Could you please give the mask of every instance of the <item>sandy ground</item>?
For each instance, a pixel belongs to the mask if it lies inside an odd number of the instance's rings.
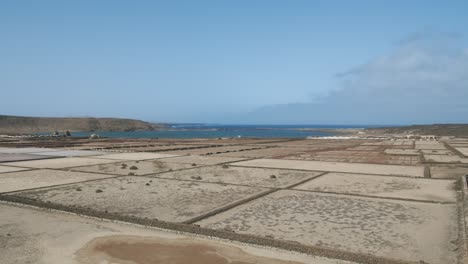
[[[309,263],[320,264],[345,264],[349,262],[321,258],[292,253],[283,250],[255,247],[242,244],[209,239],[198,236],[187,235],[127,224],[115,223],[63,213],[46,211],[32,208],[0,203],[0,256],[2,264],[34,263],[39,264],[79,264],[114,263],[153,264],[164,263],[183,264],[187,263],[202,264],[214,263],[219,264],[227,263],[289,264]],[[159,251],[164,260],[155,258],[150,262],[146,259],[141,259],[141,256],[153,256]],[[118,254],[126,252],[125,256]],[[197,251],[194,255],[193,249]]]
[[[157,177],[164,178],[186,180],[197,180],[203,182],[212,182],[230,184],[236,184],[263,187],[285,187],[314,177],[322,173],[316,172],[312,172],[288,170],[269,169],[257,168],[250,168],[230,166],[224,165],[226,166],[214,166],[182,171],[176,171],[159,175]]]
[[[312,170],[317,171],[349,172],[354,173],[376,174],[389,175],[397,175],[419,177],[423,177],[424,171],[424,167],[410,166],[388,165],[367,164],[349,163],[328,162],[312,161],[286,160],[270,159],[257,159],[254,160],[232,163],[232,165],[256,167],[262,167],[290,169]]]
[[[169,158],[165,158],[164,161],[176,163],[183,163],[194,164],[192,163],[203,165],[214,165],[224,163],[237,161],[242,160],[242,158],[224,157],[215,156],[211,156],[207,157],[207,156],[190,155],[188,156],[177,157]]]
[[[385,151],[383,151],[387,154],[398,155],[419,155],[419,154],[418,150],[410,149],[385,149]]]
[[[279,191],[215,216],[209,218],[196,223],[205,227],[217,229],[228,229],[242,233],[251,233],[264,236],[270,236],[280,239],[350,251],[373,254],[379,256],[417,262],[422,260],[428,263],[441,264],[456,263],[455,245],[451,243],[457,238],[456,224],[449,219],[456,219],[456,207],[452,205],[446,205],[388,200],[384,199],[373,199],[285,190]]]
[[[368,175],[358,174],[335,173],[329,173],[295,187],[294,189],[314,191],[364,195],[382,197],[421,200],[440,202],[456,202],[456,196],[454,190],[455,181],[447,180],[434,180],[422,178],[395,177],[389,176]]]
[[[30,153],[41,152],[56,151],[56,149],[50,148],[38,148],[34,147],[26,148],[14,148],[4,147],[0,147],[0,153]]]
[[[93,151],[83,150],[54,150],[56,151],[38,152],[31,152],[31,154],[42,155],[56,156],[63,157],[69,157],[88,156],[99,155],[106,154],[106,152]]]
[[[102,164],[90,166],[78,167],[71,169],[75,171],[91,172],[112,174],[119,175],[145,175],[177,170],[184,169],[194,168],[200,166],[194,163],[190,164],[178,163],[166,162],[165,159],[155,159],[157,160],[133,161],[122,161],[114,163]]]
[[[134,153],[116,153],[97,156],[93,157],[96,158],[108,159],[127,160],[146,160],[163,158],[174,157],[179,156],[177,155],[158,153],[140,152],[136,152]]]
[[[51,168],[53,169],[64,168],[93,165],[99,164],[112,163],[117,161],[113,159],[100,159],[84,157],[72,157],[70,158],[61,158],[41,160],[29,161],[21,161],[8,163],[4,163],[4,165],[8,165],[21,167],[32,168]]]
[[[264,149],[253,150],[238,152],[232,152],[219,154],[219,156],[228,157],[252,158],[270,157],[287,155],[291,155],[306,150],[306,148],[296,147],[276,147],[272,148],[268,148]]]
[[[46,158],[50,158],[51,156],[36,155],[19,153],[15,154],[5,153],[0,153],[0,163],[5,162],[19,161],[32,160],[42,159]]]
[[[361,145],[368,145],[389,146],[396,146],[399,148],[401,148],[403,146],[410,146],[412,147],[415,142],[415,140],[407,139],[398,139],[394,140],[377,140],[369,142],[364,141]]]
[[[419,151],[424,154],[443,155],[454,155],[454,153],[452,151],[448,150],[426,150],[424,149]]]
[[[163,152],[171,150],[178,150],[191,148],[195,148],[200,147],[195,145],[181,144],[169,144],[167,145],[145,146],[132,147],[126,148],[124,149],[133,152]]]
[[[175,222],[183,222],[204,213],[265,191],[263,188],[207,183],[180,181],[139,176],[129,176],[89,182],[73,184],[65,186],[18,193],[16,195],[42,201],[72,206],[76,206],[125,215]]]
[[[263,149],[267,147],[267,146],[260,145],[256,146],[248,146],[236,145],[234,146],[227,146],[215,147],[205,148],[191,149],[181,150],[167,151],[167,153],[183,155],[189,154],[192,155],[206,155],[206,156],[222,154],[228,153],[245,152],[256,149]]]
[[[454,155],[436,155],[424,154],[424,157],[427,162],[436,163],[468,163],[468,158],[462,158],[458,156]]]
[[[26,168],[21,168],[8,166],[4,166],[0,165],[0,173],[2,173],[18,171],[29,170]]]
[[[100,174],[84,173],[44,169],[42,170],[36,170],[16,172],[6,173],[0,175],[0,193],[5,192],[9,192],[27,189],[45,187],[55,185],[65,184],[84,181],[90,180],[101,179],[109,176]]]
[[[468,147],[457,147],[456,150],[457,150],[461,153],[466,157],[468,157]]]
[[[283,157],[277,157],[280,158],[295,160],[305,160],[316,161],[335,162],[358,163],[379,164],[409,165],[417,165],[421,163],[420,156],[418,155],[404,155],[386,154],[380,150],[376,151],[372,151],[352,150],[354,151],[346,150],[335,150],[331,151],[322,151],[317,153],[311,152],[299,153]]]
[[[459,179],[461,176],[468,175],[468,166],[466,167],[462,167],[454,165],[450,165],[452,166],[432,166],[430,167],[431,177],[434,178],[442,178],[455,179]]]
[[[466,140],[448,139],[449,149],[439,141],[380,139],[345,139],[269,140],[232,139],[190,140],[168,139],[103,139],[95,140],[63,138],[57,139],[16,139],[0,140],[0,153],[23,154],[40,152],[42,156],[53,151],[58,155],[90,154],[71,150],[106,150],[106,155],[1,163],[0,168],[0,192],[28,188],[35,189],[0,195],[0,199],[125,221],[214,236],[234,240],[366,263],[402,264],[409,260],[413,263],[454,264],[458,256],[466,255],[463,234],[456,211],[463,206],[458,188],[463,184],[453,182],[468,173],[468,164],[459,163],[465,159],[452,147],[467,148]],[[278,258],[304,263],[345,263],[309,257],[298,259],[292,254],[278,249],[259,252],[255,247],[209,239],[200,243],[192,235],[188,243],[179,236],[162,235],[168,232],[151,233],[153,229],[136,227],[130,231],[121,225],[110,227],[107,222],[95,222],[91,219],[59,213],[0,205],[0,263],[113,263],[128,264],[167,263],[166,257],[175,263],[291,263],[272,260]],[[178,149],[183,156],[175,156],[168,152],[132,152],[132,150]],[[325,161],[287,160],[292,156],[302,156]],[[423,160],[423,156],[435,156],[439,162]],[[28,148],[3,148],[8,145]],[[188,155],[190,153],[208,154],[204,156]],[[126,176],[133,172],[138,176]],[[410,164],[405,166],[387,164]]]
[[[434,141],[416,141],[415,144],[415,148],[418,149],[439,150],[444,150],[446,149],[444,145],[442,143]]]

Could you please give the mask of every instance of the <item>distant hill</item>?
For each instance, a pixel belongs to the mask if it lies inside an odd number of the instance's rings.
[[[63,132],[67,130],[71,132],[90,131],[132,131],[157,130],[165,127],[164,125],[158,124],[154,124],[138,120],[131,119],[111,118],[76,117],[34,117],[12,116],[0,115],[0,134],[24,134],[44,132],[52,132],[56,131]]]
[[[365,130],[368,133],[376,133],[380,134],[384,133],[391,134],[405,134],[424,135],[447,136],[468,137],[468,124],[435,124],[431,125],[416,125],[396,127],[371,128]]]

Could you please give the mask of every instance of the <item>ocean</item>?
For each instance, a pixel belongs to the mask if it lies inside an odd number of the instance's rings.
[[[94,133],[102,137],[117,138],[231,138],[236,137],[269,138],[299,138],[314,137],[333,136],[337,134],[331,132],[313,131],[305,131],[299,129],[324,129],[365,128],[374,127],[376,126],[342,125],[215,125],[193,124],[167,124],[171,129],[159,131],[140,131],[118,132],[73,132],[71,136],[86,137]]]

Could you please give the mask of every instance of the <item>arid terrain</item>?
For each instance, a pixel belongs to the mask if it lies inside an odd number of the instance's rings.
[[[449,136],[464,137],[464,138],[468,137],[468,124],[434,124],[432,125],[416,125],[396,127],[390,127],[374,128],[366,129],[366,132],[372,134],[380,134],[384,133],[389,135],[402,134],[428,135],[443,136]]]
[[[158,129],[165,126],[158,124],[154,124],[138,120],[131,119],[113,118],[74,117],[66,117],[62,118],[56,117],[34,117],[12,116],[0,115],[0,134],[19,134],[44,133],[51,133],[58,131],[62,133],[66,131],[74,132],[87,131],[127,131],[150,130]]]
[[[432,138],[426,137],[408,138],[402,135],[389,135],[388,131],[377,136],[366,133],[353,137],[297,139],[229,139],[142,139],[24,138],[0,137],[0,263],[86,264],[91,263],[151,264],[155,263],[246,264],[260,263],[295,264],[407,263],[456,264],[467,263],[466,226],[467,209],[468,139],[457,137]]]

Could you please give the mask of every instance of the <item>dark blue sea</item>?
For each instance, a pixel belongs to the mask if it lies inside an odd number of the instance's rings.
[[[327,132],[317,131],[304,131],[299,129],[328,129],[351,128],[368,128],[377,126],[355,125],[216,125],[194,124],[167,124],[169,129],[161,131],[145,131],[123,132],[95,132],[97,134],[102,137],[119,138],[231,138],[236,137],[269,138],[305,138],[310,136],[314,137],[333,136],[337,134]],[[71,136],[86,137],[92,134],[93,132],[74,132]]]

